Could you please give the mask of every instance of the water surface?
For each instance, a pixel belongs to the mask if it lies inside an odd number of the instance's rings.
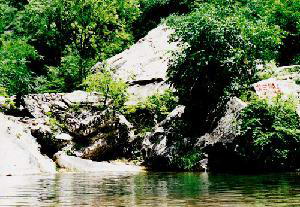
[[[231,207],[262,206],[300,206],[300,174],[295,173],[256,175],[241,175],[214,174],[198,173],[139,173],[141,174],[111,173],[100,174],[98,173],[62,173],[50,176],[48,175],[26,176],[0,177],[0,206],[107,206],[155,206],[159,207],[170,206],[203,206],[207,207],[212,206],[216,207],[221,206]]]

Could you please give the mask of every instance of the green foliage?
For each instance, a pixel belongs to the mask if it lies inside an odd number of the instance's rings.
[[[255,99],[257,99],[257,96],[255,92],[250,90],[243,90],[245,91],[241,91],[239,98],[240,99],[245,102],[249,102]]]
[[[245,161],[249,162],[258,168],[265,169],[275,169],[279,170],[299,167],[300,145],[300,119],[296,112],[294,103],[289,100],[283,100],[278,98],[270,102],[263,100],[253,100],[250,105],[243,110],[239,120],[240,120],[240,137],[237,144],[239,145],[237,152]]]
[[[182,154],[177,155],[177,156],[174,161],[173,165],[177,168],[182,170],[189,171],[194,170],[198,170],[200,166],[199,162],[203,159],[204,159],[204,155],[202,151],[199,149],[197,149],[193,148]]]
[[[29,70],[28,65],[32,60],[39,58],[39,57],[35,49],[26,42],[28,41],[21,39],[12,39],[9,37],[2,37],[0,45],[0,85],[5,87],[9,95],[18,94],[26,94],[32,90],[32,72]]]
[[[26,4],[28,4],[28,0],[0,0],[0,2],[2,1],[9,5],[9,6],[19,9],[17,10],[23,9]]]
[[[178,103],[178,99],[171,90],[167,90],[162,93],[158,93],[147,98],[145,101],[139,102],[135,105],[126,106],[126,112],[125,110],[126,115],[130,122],[132,122],[137,129],[137,131],[142,133],[150,131],[154,127],[156,123],[163,121],[172,110],[176,107]]]
[[[279,50],[278,58],[278,62],[282,65],[295,64],[294,59],[300,52],[300,47],[298,43],[300,40],[300,2],[297,0],[240,0],[236,1],[228,1],[232,3],[238,3],[239,7],[243,7],[243,12],[247,18],[266,21],[268,25],[276,25],[280,27],[285,33],[285,37],[282,39],[283,43]],[[223,3],[225,0],[216,0]]]
[[[7,4],[7,2],[1,1],[0,2],[0,34],[4,33],[6,30],[10,29],[10,27],[15,17],[17,10],[17,9],[12,7]]]
[[[138,2],[134,0],[133,1],[123,0],[62,0],[56,0],[52,1],[46,0],[32,0],[25,6],[25,10],[20,13],[20,17],[21,27],[18,27],[18,31],[31,37],[35,43],[44,45],[57,50],[64,51],[66,45],[77,50],[82,58],[90,57],[104,59],[123,50],[132,42],[132,36],[130,33],[131,23],[137,18],[139,14]]]
[[[35,90],[40,93],[49,92],[70,92],[75,89],[79,89],[82,82],[82,78],[87,76],[90,69],[96,63],[90,59],[83,59],[77,54],[70,54],[63,57],[62,56],[61,65],[57,67],[51,66],[47,67],[48,75],[43,77],[42,76],[38,77],[35,81]]]
[[[8,96],[6,88],[0,86],[0,96],[8,97]]]
[[[283,46],[280,50],[280,57],[279,62],[284,65],[297,63],[292,61],[295,60],[295,56],[299,55],[300,51],[300,47],[299,43],[300,39],[300,1],[296,0],[281,0],[274,2],[275,11],[271,13],[270,22],[280,26],[283,30],[287,32],[287,37],[282,41],[284,42]]]
[[[16,111],[18,111],[15,103],[12,99],[7,97],[7,93],[6,95],[4,90],[4,93],[2,95],[7,98],[5,100],[3,103],[0,103],[0,112],[7,113],[12,113],[12,114]],[[0,88],[0,97],[1,95],[1,86]]]
[[[92,63],[103,60],[113,55],[122,51],[133,43],[132,26],[133,22],[140,16],[139,2],[136,0],[45,0],[17,1],[13,0],[5,1],[0,0],[0,34],[9,33],[17,41],[23,41],[33,47],[43,59],[32,58],[27,63],[26,67],[29,74],[35,74],[34,80],[27,81],[32,89],[38,92],[66,92],[78,88],[89,72]],[[12,87],[7,87],[9,92],[16,93],[17,91],[9,89]],[[2,50],[9,49],[2,47]]]
[[[295,64],[300,65],[300,55],[296,55],[293,59],[292,63],[293,62]]]
[[[88,92],[99,92],[104,96],[105,100],[105,104],[107,104],[110,99],[112,102],[113,109],[119,111],[123,109],[124,104],[127,100],[128,95],[127,94],[127,85],[124,81],[120,80],[114,80],[112,76],[112,72],[107,70],[102,71],[95,74],[89,75],[83,83],[84,86]]]
[[[161,23],[161,19],[166,17],[173,13],[185,13],[189,11],[190,10],[190,6],[193,4],[194,0],[140,0],[140,6],[141,14],[137,20],[136,21],[133,28],[134,32],[134,35],[136,39],[137,40],[145,36],[148,32],[149,31],[154,28],[159,24]]]
[[[66,129],[66,128],[65,124],[60,122],[54,115],[52,112],[47,112],[46,114],[48,117],[49,118],[47,123],[51,129],[52,130],[56,132],[60,129]],[[54,139],[52,136],[51,139]]]
[[[168,24],[176,29],[176,35],[173,39],[179,39],[183,41],[182,46],[184,48],[183,52],[180,51],[174,54],[175,57],[168,74],[171,82],[179,92],[182,98],[186,97],[185,94],[188,94],[200,84],[205,88],[212,97],[220,96],[223,92],[223,88],[229,88],[236,91],[236,82],[243,83],[252,79],[256,71],[256,59],[260,59],[267,61],[277,58],[275,52],[281,44],[282,32],[279,27],[273,26],[269,26],[264,20],[256,21],[248,19],[243,15],[241,10],[237,6],[227,7],[211,4],[203,3],[196,11],[186,16],[174,16],[168,19]]]
[[[169,156],[172,157],[167,164],[171,169],[183,170],[188,171],[196,170],[196,171],[200,169],[200,161],[205,157],[203,152],[200,147],[195,146],[195,140],[187,134],[191,131],[191,124],[186,121],[187,120],[181,119],[176,119],[168,123],[164,128],[168,128],[168,133],[167,138],[168,136],[167,146],[172,149]]]
[[[157,122],[163,121],[171,111],[175,108],[178,103],[178,99],[175,95],[171,90],[167,90],[160,94],[160,93],[148,97],[144,104],[143,102],[142,104],[142,108],[146,108],[147,109],[157,116],[156,118]]]

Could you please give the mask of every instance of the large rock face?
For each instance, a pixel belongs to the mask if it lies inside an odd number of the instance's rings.
[[[0,164],[0,175],[22,175],[26,174],[49,173],[55,173],[55,166],[54,162],[47,157],[42,155],[39,150],[39,146],[34,137],[33,138],[24,125],[13,118],[4,115],[0,113],[0,155],[1,159]]]
[[[210,161],[214,162],[214,158],[217,152],[223,152],[218,149],[231,147],[235,139],[238,135],[236,128],[236,120],[241,110],[245,108],[248,105],[236,97],[232,97],[226,105],[226,110],[224,116],[219,120],[216,128],[211,132],[204,135],[199,138],[195,137],[180,137],[180,129],[178,130],[182,125],[177,126],[176,123],[181,122],[185,123],[184,117],[185,107],[183,106],[179,106],[163,121],[155,127],[154,132],[144,138],[142,151],[147,164],[156,169],[163,169],[172,168],[171,164],[173,163],[182,147],[191,151],[196,149],[203,153],[203,159],[195,167],[199,170],[206,170]],[[207,154],[208,152],[208,164],[207,161]]]
[[[154,128],[154,132],[146,136],[142,144],[143,145],[142,150],[143,156],[147,164],[154,168],[158,168],[165,169],[169,168],[169,163],[172,163],[173,158],[173,154],[176,153],[176,147],[177,143],[173,140],[169,140],[170,136],[173,132],[174,126],[172,126],[172,123],[182,119],[185,110],[185,106],[177,106],[167,117],[167,118],[160,123]]]
[[[246,103],[235,97],[234,97],[230,99],[226,105],[226,109],[225,114],[219,121],[216,128],[210,133],[208,133],[198,139],[198,141],[197,145],[204,147],[213,146],[216,144],[220,144],[225,145],[232,142],[236,137],[237,136],[236,121],[240,111],[246,107],[247,105]]]
[[[129,150],[129,140],[131,136],[130,131],[132,127],[126,121],[125,117],[115,113],[111,109],[109,100],[104,103],[104,99],[98,93],[89,93],[82,91],[76,91],[72,93],[48,94],[37,94],[29,95],[24,97],[24,106],[29,112],[33,118],[22,119],[30,128],[33,136],[35,136],[42,147],[42,151],[51,157],[57,152],[63,150],[71,154],[84,158],[99,161],[117,158],[126,154]]]
[[[171,57],[171,51],[179,50],[176,42],[171,43],[169,42],[170,36],[174,31],[162,25],[149,32],[150,33],[128,49],[121,53],[107,60],[106,63],[114,71],[114,76],[123,80],[129,84],[130,103],[134,104],[138,101],[152,95],[157,92],[161,92],[170,87],[166,82],[167,71],[169,62]],[[104,63],[99,63],[94,66],[94,71],[99,71],[103,67]]]
[[[227,103],[225,113],[223,117],[219,120],[215,129],[211,132],[204,135],[199,138],[195,146],[201,148],[208,160],[207,165],[205,168],[211,171],[227,170],[234,169],[238,170],[238,166],[234,166],[234,161],[236,161],[235,150],[237,146],[235,141],[239,138],[239,134],[237,126],[239,113],[248,105],[236,97],[232,97]]]
[[[28,95],[24,97],[25,107],[34,118],[32,123],[35,130],[39,126],[43,127],[43,131],[50,131],[50,126],[45,127],[45,124],[50,121],[55,122],[49,124],[56,124],[61,127],[73,136],[77,138],[82,138],[87,137],[93,134],[97,133],[97,131],[104,123],[108,113],[108,110],[100,110],[100,108],[104,106],[104,100],[99,94],[95,93],[89,93],[82,91],[76,91],[72,93],[50,94],[38,94]]]
[[[25,107],[30,113],[34,118],[42,118],[47,117],[51,113],[61,113],[74,106],[73,108],[80,105],[85,105],[96,106],[103,105],[104,99],[97,93],[89,93],[82,91],[75,91],[71,93],[62,93],[40,94],[34,94],[28,95],[23,97],[24,101]]]

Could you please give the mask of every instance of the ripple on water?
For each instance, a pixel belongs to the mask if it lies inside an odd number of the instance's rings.
[[[293,173],[287,174],[262,175],[256,176],[244,176],[221,174],[216,175],[201,173],[139,173],[141,174],[111,173],[100,174],[94,173],[62,173],[50,176],[46,175],[24,176],[0,177],[0,206],[111,206],[128,206],[132,207],[137,206],[204,206],[208,207],[213,206],[231,207],[266,206],[300,206],[300,174]]]

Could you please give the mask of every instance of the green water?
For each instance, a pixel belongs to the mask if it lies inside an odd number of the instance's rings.
[[[97,174],[62,173],[51,176],[22,176],[0,177],[0,206],[111,206],[155,206],[159,207],[170,206],[203,206],[207,207],[212,206],[216,207],[221,206],[231,207],[260,206],[300,206],[300,174],[295,173],[277,174],[270,174],[255,176],[242,175],[244,176],[221,174],[191,173],[155,173],[123,174],[113,173]]]

